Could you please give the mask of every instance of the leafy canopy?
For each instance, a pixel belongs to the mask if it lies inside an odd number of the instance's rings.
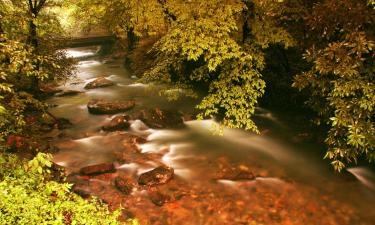
[[[242,42],[238,39],[240,16],[250,10],[259,17],[267,17],[263,10],[264,6],[262,2],[253,2],[259,4],[253,9],[249,9],[243,1],[228,1],[224,0],[206,1],[195,0],[187,2],[183,1],[168,2],[164,7],[168,7],[168,16],[172,21],[168,31],[156,44],[153,49],[156,54],[156,62],[154,67],[144,75],[143,80],[149,82],[160,82],[172,84],[171,89],[162,92],[172,98],[176,98],[182,88],[188,90],[184,92],[191,96],[196,96],[195,87],[198,83],[204,83],[208,89],[207,93],[197,107],[201,112],[198,118],[220,118],[224,126],[234,128],[244,128],[248,130],[258,131],[251,118],[257,104],[257,100],[264,92],[265,83],[261,78],[261,70],[265,67],[263,50],[271,44],[282,43],[288,46],[292,44],[290,36],[271,22],[272,17],[268,16],[268,20],[262,20],[253,17],[251,21],[245,20],[246,26],[251,26],[251,33],[246,41]],[[264,26],[265,30],[259,29]]]
[[[311,35],[314,39],[314,45],[308,49],[305,55],[305,59],[312,64],[311,69],[295,77],[294,86],[300,89],[309,90],[310,98],[308,104],[320,114],[324,122],[330,126],[326,142],[329,148],[325,157],[332,160],[332,164],[337,171],[345,168],[345,163],[356,162],[359,157],[363,155],[370,161],[375,160],[375,139],[374,112],[375,102],[374,49],[375,45],[372,32],[374,28],[373,23],[374,19],[373,8],[369,7],[364,1],[347,0],[343,1],[333,0],[326,0],[313,6],[313,10],[306,22],[312,31]],[[332,26],[333,22],[337,26]]]

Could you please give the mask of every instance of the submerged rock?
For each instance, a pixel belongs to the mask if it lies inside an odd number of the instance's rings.
[[[130,179],[123,177],[116,177],[114,181],[115,185],[116,188],[124,194],[127,195],[129,195],[132,191],[134,185],[132,181]]]
[[[56,122],[57,126],[57,128],[61,130],[63,129],[67,129],[72,127],[74,125],[70,122],[71,121],[65,118],[57,118]]]
[[[166,203],[171,201],[171,197],[168,195],[162,193],[158,191],[154,191],[154,192],[149,193],[149,195],[148,195],[151,201],[152,202],[156,205],[158,206],[162,206]]]
[[[54,95],[57,97],[73,96],[76,95],[83,93],[83,92],[76,90],[65,90],[61,92],[60,92]]]
[[[90,113],[95,114],[113,114],[123,112],[131,109],[135,106],[135,102],[134,100],[122,101],[109,101],[101,99],[92,99],[94,100],[90,100],[87,106]]]
[[[148,127],[153,128],[159,129],[162,128],[172,128],[179,127],[183,126],[183,120],[182,115],[180,112],[169,110],[165,110],[157,108],[152,109],[148,110],[143,110],[134,114],[132,118],[138,119],[144,122]]]
[[[93,89],[97,88],[113,86],[114,84],[113,82],[109,80],[104,77],[100,77],[96,79],[95,80],[88,83],[84,88],[87,89]]]
[[[102,130],[107,131],[113,131],[124,130],[130,127],[129,118],[127,115],[121,115],[114,117],[109,123],[104,125],[102,128]]]
[[[171,180],[173,178],[174,172],[173,168],[168,167],[164,166],[160,166],[150,171],[144,173],[139,176],[138,183],[141,185],[150,185],[148,186],[164,184]]]
[[[84,175],[93,175],[105,173],[110,173],[115,172],[115,167],[113,163],[100,163],[102,164],[98,164],[84,167],[80,169],[80,173]]]
[[[231,168],[227,168],[223,169],[217,177],[217,179],[222,179],[235,181],[244,180],[254,180],[256,177],[247,167],[243,166],[238,166],[240,167]]]

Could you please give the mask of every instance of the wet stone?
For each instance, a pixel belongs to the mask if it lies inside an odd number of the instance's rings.
[[[88,186],[89,184],[90,177],[88,176],[81,176],[77,174],[69,174],[68,176],[67,174],[66,181],[68,183],[73,183],[77,185],[79,184],[82,185]]]
[[[127,111],[131,109],[135,106],[135,102],[134,100],[122,101],[109,101],[101,99],[92,99],[94,100],[90,100],[87,106],[90,113],[95,114],[114,114],[123,112]]]
[[[164,166],[160,166],[150,171],[144,173],[139,176],[138,183],[141,185],[150,185],[148,186],[164,184],[171,180],[173,178],[174,172],[173,168],[168,167]]]
[[[113,118],[109,123],[104,125],[102,128],[102,130],[107,131],[115,131],[128,129],[130,127],[129,118],[129,117],[125,115],[121,115]]]
[[[56,94],[57,93],[61,92],[62,90],[57,88],[56,85],[51,83],[52,84],[42,84],[40,88],[41,93],[42,93],[47,96],[52,96]]]
[[[65,90],[56,94],[55,95],[56,97],[60,97],[73,96],[83,93],[83,92],[76,90]]]
[[[97,88],[113,86],[114,84],[113,82],[109,80],[104,77],[100,77],[96,79],[95,80],[88,83],[84,88],[87,89],[93,89]]]
[[[133,117],[134,119],[138,119],[144,122],[148,127],[153,128],[159,129],[162,128],[171,128],[182,127],[183,125],[183,117],[181,113],[176,111],[160,109],[159,108],[156,108],[148,110],[143,110],[134,114]]]
[[[152,203],[153,203],[158,206],[162,206],[166,203],[171,201],[171,197],[168,195],[162,193],[158,191],[153,192],[149,193],[149,195],[148,195]]]
[[[63,129],[67,129],[72,127],[73,125],[68,119],[64,118],[57,118],[56,124],[57,124],[58,129],[62,130]]]
[[[115,168],[113,163],[101,163],[103,164],[98,164],[84,167],[80,169],[80,173],[84,175],[93,175],[105,173],[111,173],[115,172]]]
[[[133,214],[131,211],[130,211],[126,209],[122,209],[121,212],[120,219],[119,217],[120,221],[128,221],[126,220],[131,219],[135,218],[134,212]]]
[[[121,192],[126,195],[132,194],[131,193],[134,185],[133,183],[129,178],[121,177],[116,177],[114,181],[115,185],[116,188]]]
[[[86,185],[81,184],[77,184],[73,186],[72,191],[77,194],[84,198],[86,198],[90,197],[90,187]]]
[[[227,168],[222,170],[218,176],[218,179],[222,179],[235,181],[244,180],[254,180],[256,177],[248,168],[239,166],[241,167],[231,168],[227,169]]]

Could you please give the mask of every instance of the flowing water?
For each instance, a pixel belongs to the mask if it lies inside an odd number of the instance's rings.
[[[139,120],[133,121],[129,132],[147,138],[147,142],[139,146],[142,154],[147,157],[136,158],[126,163],[117,161],[114,153],[123,150],[123,132],[105,133],[99,128],[113,117],[108,115],[92,115],[88,113],[86,105],[90,99],[97,98],[112,100],[136,99],[136,106],[130,113],[142,109],[158,107],[189,112],[196,101],[184,98],[174,102],[169,102],[158,95],[158,90],[140,83],[122,66],[121,61],[104,62],[94,57],[87,58],[95,53],[95,48],[68,49],[69,54],[74,57],[83,57],[78,64],[77,77],[60,88],[68,90],[78,90],[84,92],[75,96],[51,98],[48,102],[57,106],[50,110],[55,116],[69,119],[74,125],[71,129],[55,131],[50,134],[60,151],[54,155],[54,161],[68,169],[72,173],[85,166],[106,162],[115,162],[118,173],[128,174],[135,178],[140,174],[161,164],[167,165],[175,169],[175,177],[169,184],[151,189],[136,187],[131,196],[123,196],[113,190],[111,181],[100,176],[91,179],[92,182],[99,182],[107,188],[98,192],[100,197],[107,198],[110,204],[124,206],[144,224],[315,224],[375,224],[375,175],[370,169],[360,167],[348,169],[343,175],[335,175],[319,153],[322,146],[295,141],[295,136],[288,124],[266,109],[258,108],[255,118],[261,129],[261,136],[240,130],[226,129],[223,136],[215,136],[212,132],[215,122],[210,120],[198,121],[187,121],[184,128],[157,130],[150,129]],[[219,178],[228,168],[238,168],[251,171],[256,175],[256,179],[237,181]],[[95,78],[105,76],[117,84],[115,86],[90,90],[83,90],[84,85]],[[173,196],[169,202],[161,206],[154,205],[149,199],[148,194],[155,190]]]

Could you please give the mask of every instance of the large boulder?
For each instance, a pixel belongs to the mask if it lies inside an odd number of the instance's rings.
[[[124,112],[131,109],[135,106],[135,102],[134,100],[122,101],[109,101],[101,99],[92,99],[94,100],[90,100],[87,106],[90,113],[95,114],[114,114]]]
[[[100,163],[102,164],[97,164],[84,167],[80,169],[80,173],[84,175],[95,175],[105,173],[110,173],[115,172],[115,167],[113,163]]]
[[[158,108],[153,108],[155,109],[143,110],[134,114],[133,117],[134,119],[138,119],[144,122],[148,127],[157,129],[166,128],[174,128],[183,126],[183,118],[181,113],[176,111],[160,109]]]
[[[121,115],[114,117],[109,123],[105,124],[102,128],[102,130],[107,131],[113,131],[124,130],[130,127],[129,118],[128,116],[124,115]]]
[[[160,166],[150,171],[144,173],[140,175],[140,176],[138,179],[138,183],[141,185],[148,185],[150,186],[164,184],[171,180],[173,178],[174,172],[173,168],[168,167],[164,166]]]
[[[109,80],[104,77],[100,77],[86,84],[84,88],[87,89],[93,89],[97,88],[113,86],[114,84],[113,82]]]

